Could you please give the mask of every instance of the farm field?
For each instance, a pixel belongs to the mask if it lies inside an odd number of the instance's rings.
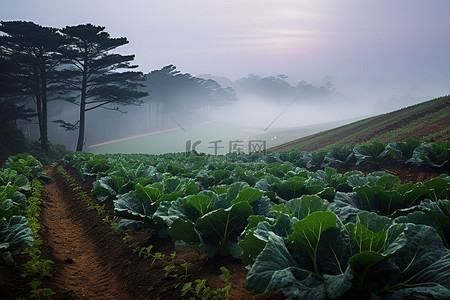
[[[402,141],[408,138],[415,138],[420,140],[433,141],[445,141],[450,139],[450,96],[445,96],[392,112],[365,119],[342,126],[300,138],[272,148],[274,151],[282,150],[296,149],[309,151],[334,146],[341,146],[353,143],[360,143],[376,141],[386,143],[397,141]]]
[[[314,172],[294,166],[307,162],[301,152],[284,155],[275,153],[222,157],[171,154],[156,156],[134,155],[95,155],[84,153],[73,153],[65,157],[65,165],[54,165],[45,171],[52,177],[52,183],[45,186],[43,202],[40,215],[42,244],[41,249],[43,259],[52,261],[52,277],[42,278],[41,284],[52,291],[57,298],[74,299],[179,299],[184,285],[208,284],[202,292],[217,293],[221,298],[282,299],[290,295],[303,295],[304,288],[295,288],[294,282],[269,288],[264,285],[269,284],[267,277],[258,278],[258,269],[265,265],[264,254],[271,253],[274,241],[294,239],[297,232],[294,225],[313,217],[326,218],[332,217],[350,224],[363,224],[378,234],[382,232],[359,220],[363,218],[375,219],[405,233],[405,226],[416,219],[410,213],[417,211],[430,218],[427,223],[435,228],[423,225],[422,221],[409,227],[424,230],[435,239],[427,242],[427,249],[440,253],[435,261],[441,268],[448,263],[448,227],[440,221],[446,213],[437,218],[430,208],[435,203],[443,208],[447,206],[450,185],[448,175],[441,175],[448,167],[448,155],[444,158],[446,162],[439,168],[437,159],[419,163],[407,163],[397,159],[395,163],[348,163],[339,166],[340,174],[329,167]],[[26,281],[21,277],[20,256],[18,264],[0,269],[4,299],[28,294]],[[349,250],[356,257],[372,253],[380,263],[391,256],[394,263],[396,255],[388,244],[376,249],[366,248]],[[439,285],[418,282],[439,298],[444,299],[448,292],[446,272],[433,275]],[[360,290],[352,288],[338,297],[353,298],[381,292],[373,286]],[[388,237],[406,249],[413,246],[406,242],[424,236],[404,236]],[[392,208],[378,201],[387,187],[400,198],[387,198]],[[274,279],[278,271],[286,272],[294,266],[275,265],[275,269],[264,270]],[[324,268],[303,263],[318,276],[324,273]],[[220,279],[222,266],[232,274],[226,283]],[[233,247],[239,239],[240,258],[232,258]],[[380,295],[416,292],[394,288]],[[316,281],[312,292],[324,293],[321,281]],[[220,217],[231,222],[225,229]],[[364,193],[368,206],[358,200]],[[417,248],[422,255],[429,255],[425,248]],[[264,240],[264,230],[269,230],[269,240]],[[118,226],[124,228],[118,233],[110,227]],[[357,197],[343,205],[345,197]],[[193,295],[195,289],[187,289],[186,295]],[[221,230],[230,231],[219,239]],[[292,224],[281,231],[286,221]],[[420,266],[411,261],[414,271]],[[349,192],[349,188],[357,191],[358,196]],[[350,211],[346,208],[349,203],[353,203]],[[244,265],[252,266],[249,272]],[[113,221],[114,214],[120,218]],[[245,286],[257,291],[248,291]],[[358,156],[363,160],[373,160]]]
[[[443,138],[447,131],[438,126],[435,131],[428,131],[424,136],[434,137],[439,141],[427,142],[410,138],[388,143],[376,141],[309,150],[268,151],[264,153],[213,155],[192,153],[142,154],[96,154],[80,152],[69,153],[61,162],[45,167],[26,153],[10,157],[0,170],[0,194],[2,203],[0,236],[2,244],[0,274],[0,299],[12,299],[33,297],[63,299],[254,299],[359,299],[373,297],[384,299],[409,299],[418,293],[427,298],[444,299],[450,298],[449,201],[450,195],[449,140]],[[369,135],[358,139],[372,140]]]
[[[391,1],[245,1],[144,1],[105,3],[95,0],[84,6],[77,1],[41,1],[36,5],[23,5],[22,1],[3,1],[0,25],[0,300],[44,299],[83,300],[178,300],[450,300],[450,110],[448,37],[450,1],[410,1],[407,6]]]

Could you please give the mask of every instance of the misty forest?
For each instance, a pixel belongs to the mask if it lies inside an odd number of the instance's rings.
[[[105,27],[88,23],[60,28],[47,27],[28,21],[0,21],[0,299],[332,299],[450,299],[450,96],[446,95],[390,110],[379,100],[377,109],[360,110],[363,100],[347,100],[338,83],[329,75],[314,83],[303,80],[293,84],[285,73],[266,76],[254,74],[235,80],[215,74],[190,74],[171,63],[146,73],[140,72],[134,54],[121,54],[121,47],[130,43],[126,37],[112,37]]]

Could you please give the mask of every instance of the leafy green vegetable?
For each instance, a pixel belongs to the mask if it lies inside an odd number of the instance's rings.
[[[13,186],[17,186],[19,190],[25,191],[29,191],[31,188],[30,183],[26,176],[22,174],[18,174],[16,170],[10,169],[5,169],[7,170],[0,171],[0,186],[5,186],[9,184]]]
[[[437,228],[435,227],[441,235],[443,242],[446,247],[450,249],[450,200],[440,200],[436,202],[433,202],[427,199],[421,202],[419,206],[426,215],[436,224],[437,224]]]
[[[235,199],[231,201],[231,204],[233,204],[244,201],[250,204],[251,204],[262,197],[264,193],[261,191],[255,188],[248,187],[241,190]]]
[[[406,163],[411,163],[415,165],[422,165],[426,164],[435,167],[444,167],[449,166],[450,162],[450,141],[444,141],[437,143],[423,143],[416,147],[411,158],[406,161]]]
[[[32,246],[33,242],[33,238],[31,229],[27,225],[28,222],[26,218],[22,216],[12,216],[7,222],[3,218],[0,223],[0,260],[5,263],[9,264],[13,263],[11,254],[15,254],[13,252],[22,247]]]
[[[153,215],[154,222],[162,226],[162,228],[159,233],[163,237],[169,235],[176,241],[183,241],[191,245],[199,242],[198,237],[194,238],[197,234],[194,229],[194,225],[197,219],[213,210],[213,202],[217,195],[210,191],[203,191],[196,195],[191,195],[172,201],[162,201],[157,210]]]
[[[296,269],[301,269],[296,262],[285,245],[283,238],[280,237],[272,233],[269,233],[268,241],[262,252],[258,256],[247,276],[246,287],[259,292],[266,292],[272,289],[278,289],[296,281],[295,277],[293,276],[292,271]]]
[[[331,228],[336,228],[337,216],[330,212],[324,212],[318,211],[308,215],[303,219],[298,221],[292,225],[293,233],[288,236],[288,240],[294,247],[308,255],[311,259],[313,264],[315,274],[320,276],[320,273],[318,265],[318,251],[319,243],[324,232]]]
[[[378,142],[373,142],[375,143],[355,146],[353,149],[354,155],[357,160],[356,165],[364,164],[377,165],[386,160],[388,152],[385,149],[385,145]]]
[[[154,222],[163,226],[167,229],[171,227],[174,221],[179,218],[186,220],[190,220],[194,222],[200,217],[204,214],[208,213],[211,208],[211,200],[208,196],[199,194],[197,195],[191,195],[178,199],[174,201],[162,201],[156,211],[153,215]],[[164,230],[162,233],[164,234]]]
[[[380,216],[375,213],[364,211],[357,214],[356,224],[348,223],[346,226],[350,236],[355,253],[361,253],[366,251],[383,253],[385,255],[394,253],[397,250],[403,247],[406,241],[404,237],[404,231],[406,230],[406,226],[402,224],[395,224],[393,220],[387,217]]]
[[[316,195],[304,195],[299,198],[292,199],[284,205],[286,206],[287,212],[291,214],[300,220],[304,218],[310,214],[314,212],[321,211],[326,211],[329,204],[329,202],[323,199]]]
[[[16,171],[18,174],[26,176],[30,180],[35,178],[46,184],[50,183],[51,181],[50,177],[46,173],[42,172],[42,165],[37,159],[30,155],[26,153],[21,153],[14,156],[10,156],[5,162],[5,168]]]
[[[181,241],[187,244],[192,248],[199,248],[200,240],[198,235],[195,229],[195,223],[189,219],[177,218],[171,223],[171,225],[168,231],[171,238],[176,242]]]
[[[429,192],[428,193],[429,198],[434,201],[449,199],[450,199],[450,181],[448,178],[438,177],[425,182],[424,183],[425,187],[427,187]]]
[[[266,245],[271,232],[281,237],[286,238],[292,233],[292,224],[298,219],[289,217],[287,214],[280,213],[276,220],[261,216],[251,215],[248,220],[249,225],[247,227],[243,238],[239,242],[239,246],[242,251],[240,258],[244,264],[253,264],[256,258]]]
[[[340,147],[333,147],[329,150],[325,156],[323,161],[325,166],[333,166],[348,165],[353,162],[355,161],[353,149],[354,145],[346,145],[348,146]]]
[[[0,186],[0,218],[6,218],[7,220],[14,215],[21,215],[25,208],[27,204],[27,200],[25,195],[18,191],[19,188],[10,184],[5,185],[7,186]]]
[[[396,210],[404,207],[403,198],[401,194],[394,190],[388,190],[384,187],[379,185],[373,186],[369,186],[365,185],[367,186],[355,187],[354,190],[362,200],[363,206],[360,208],[370,211],[375,211],[383,215],[389,215]]]
[[[308,192],[306,188],[307,184],[305,177],[292,177],[288,179],[279,183],[275,183],[272,188],[277,195],[284,200],[288,200],[302,196],[303,194],[307,194]]]
[[[395,142],[389,143],[386,147],[386,149],[394,159],[402,161],[406,161],[412,157],[413,155],[414,150],[422,143],[416,139],[412,138],[408,138],[403,142]]]
[[[108,176],[102,177],[93,183],[92,192],[97,198],[97,199],[101,201],[105,201],[109,197],[116,196],[119,194],[125,193],[133,189],[131,182],[125,178],[120,176],[116,176],[112,175],[113,176]]]
[[[134,220],[148,224],[153,224],[152,217],[156,210],[160,202],[159,200],[161,193],[158,189],[151,186],[144,186],[137,184],[134,191],[119,195],[115,201],[114,199],[114,213],[119,217],[126,219]],[[127,225],[131,225],[133,223],[127,223]]]
[[[301,299],[362,299],[449,298],[449,267],[448,233],[450,212],[450,176],[444,175],[423,183],[402,183],[399,178],[382,171],[374,172],[366,176],[360,171],[353,171],[342,174],[330,167],[312,172],[301,167],[315,167],[330,164],[377,164],[398,160],[410,160],[421,148],[428,149],[429,160],[422,159],[420,163],[444,167],[448,156],[441,144],[432,146],[419,145],[416,139],[399,143],[392,143],[386,146],[376,143],[338,149],[309,153],[301,151],[259,153],[250,155],[203,156],[176,154],[152,155],[109,155],[71,154],[67,159],[79,169],[88,162],[99,170],[95,178],[106,197],[117,198],[116,215],[147,222],[151,220],[159,227],[161,236],[170,236],[175,242],[177,248],[188,247],[213,255],[239,255],[249,270],[246,286],[250,289],[262,292],[281,289],[286,297]],[[8,195],[5,207],[15,209],[19,207]],[[104,160],[96,166],[94,159]],[[100,186],[102,179],[106,186]]]
[[[366,293],[370,292],[381,295],[386,294],[392,299],[403,298],[409,299],[419,295],[427,299],[447,299],[450,295],[450,268],[448,268],[450,261],[450,251],[444,247],[440,241],[440,237],[433,228],[422,225],[408,224],[408,229],[405,236],[406,242],[404,246],[391,256],[385,263],[376,265],[366,272],[366,284],[367,288]]]
[[[229,208],[225,209],[220,208],[204,215],[196,221],[195,229],[199,235],[202,249],[212,256],[217,254],[225,257],[229,253],[231,244],[237,242],[237,238],[243,231],[247,224],[247,219],[253,212],[252,207],[246,202],[237,202]]]

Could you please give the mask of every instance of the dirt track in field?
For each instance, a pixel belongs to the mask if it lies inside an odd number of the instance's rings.
[[[56,293],[56,299],[164,299],[162,289],[152,295],[154,287],[148,283],[152,281],[158,284],[160,274],[155,266],[151,266],[149,261],[138,257],[124,241],[121,235],[115,232],[108,223],[103,221],[104,215],[100,215],[94,210],[88,210],[87,204],[78,198],[75,191],[55,169],[50,169],[46,171],[52,178],[53,182],[45,187],[46,200],[42,208],[40,221],[42,225],[41,236],[43,240],[43,256],[53,261],[52,278],[48,282],[49,287]],[[79,180],[77,180],[79,185],[84,185],[83,191],[87,192],[91,189]],[[150,238],[152,232],[147,232]],[[75,178],[75,174],[70,175]]]
[[[127,294],[117,273],[111,271],[111,266],[107,260],[108,245],[101,245],[101,241],[95,231],[106,225],[93,221],[99,216],[81,216],[77,213],[79,209],[79,201],[74,201],[57,176],[52,168],[48,173],[54,178],[53,183],[44,187],[48,198],[42,212],[41,219],[42,224],[45,229],[43,236],[45,243],[55,265],[53,269],[53,279],[54,289],[60,297],[82,299],[126,299],[132,296]],[[115,240],[114,236],[108,235],[103,238]],[[86,218],[93,218],[89,223]]]

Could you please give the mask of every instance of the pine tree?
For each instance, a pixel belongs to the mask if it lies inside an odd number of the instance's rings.
[[[0,24],[0,31],[7,35],[0,36],[0,52],[4,61],[15,64],[14,68],[8,76],[9,79],[13,78],[15,91],[16,95],[26,96],[27,95],[32,97],[36,105],[40,134],[41,149],[48,155],[48,119],[47,110],[49,98],[49,94],[53,86],[57,66],[59,66],[61,61],[61,55],[58,51],[65,42],[64,37],[54,28],[41,26],[32,22],[20,21],[2,21]]]
[[[76,151],[82,151],[84,144],[86,112],[100,107],[108,109],[119,110],[118,106],[110,107],[114,105],[121,105],[140,104],[140,98],[147,96],[147,93],[135,90],[142,85],[138,82],[145,80],[142,73],[134,71],[118,72],[119,69],[132,69],[138,67],[129,63],[134,60],[134,55],[123,55],[110,53],[111,50],[128,43],[127,38],[111,38],[103,26],[95,26],[91,24],[83,24],[81,25],[64,27],[61,31],[69,40],[68,46],[62,50],[66,60],[73,67],[64,71],[64,77],[68,88],[78,93],[77,97],[67,98],[67,100],[80,106],[79,115],[79,132]]]

